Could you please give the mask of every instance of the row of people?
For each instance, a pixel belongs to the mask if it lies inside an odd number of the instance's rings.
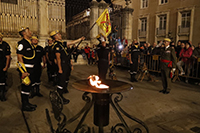
[[[17,54],[18,60],[22,65],[24,64],[26,70],[24,72],[20,72],[22,80],[23,80],[27,77],[29,77],[31,83],[25,84],[22,81],[21,90],[22,110],[25,111],[33,111],[35,110],[37,106],[33,104],[29,103],[29,96],[31,91],[35,92],[34,91],[33,87],[35,86],[36,90],[36,95],[38,96],[42,96],[39,92],[39,87],[38,87],[40,83],[39,77],[41,76],[41,61],[43,60],[44,68],[47,61],[47,63],[49,80],[51,80],[51,78],[58,79],[54,81],[56,85],[57,83],[57,90],[62,99],[65,104],[69,103],[69,100],[64,98],[63,96],[64,90],[67,90],[67,87],[69,80],[70,73],[73,68],[73,67],[70,54],[72,54],[68,50],[69,46],[74,44],[82,40],[84,40],[84,37],[78,39],[67,43],[62,41],[62,35],[58,32],[60,31],[54,31],[50,33],[51,40],[49,37],[48,42],[49,46],[44,48],[46,49],[44,51],[42,47],[37,46],[38,41],[36,37],[32,37],[32,33],[28,27],[23,27],[19,32],[19,33],[23,38],[22,40],[18,42],[17,49]],[[35,93],[31,93],[31,95],[33,94]]]

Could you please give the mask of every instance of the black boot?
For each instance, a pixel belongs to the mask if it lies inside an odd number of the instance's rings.
[[[57,91],[62,99],[63,100],[63,104],[67,104],[71,101],[70,100],[63,97],[63,90],[61,89],[57,89]]]
[[[22,97],[21,101],[22,99],[22,111],[35,111],[36,109],[36,107],[33,107],[32,104],[29,103],[29,99],[27,98],[30,96],[23,94],[21,94],[21,99]]]
[[[134,82],[134,78],[133,74],[129,75],[131,76],[131,80],[129,81]]]
[[[64,93],[69,93],[69,92],[67,88],[64,88]]]
[[[50,72],[47,72],[48,78],[48,82],[51,82],[52,81],[51,74]]]
[[[57,85],[57,76],[56,76],[54,77],[53,78],[53,86]]]
[[[136,78],[135,79],[136,74],[133,74],[133,78],[134,82],[138,82]]]
[[[67,90],[68,86],[68,80],[66,83],[66,87],[62,88],[65,90],[62,92],[66,93],[69,93],[68,88]]]
[[[6,101],[5,92],[6,92],[5,88],[2,90],[1,101]]]
[[[44,97],[43,96],[39,91],[40,91],[39,85],[36,85],[36,96],[40,97]]]
[[[29,99],[30,98],[31,99],[35,97],[36,96],[35,91],[35,86],[33,86],[30,91]]]
[[[6,101],[5,92],[6,92],[5,87],[6,86],[1,86],[0,91],[0,95],[1,101]]]

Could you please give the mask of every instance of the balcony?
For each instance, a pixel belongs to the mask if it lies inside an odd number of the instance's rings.
[[[166,35],[166,29],[161,29],[157,28],[157,36],[161,36],[165,37]]]
[[[184,27],[178,26],[178,34],[181,35],[189,35],[190,31],[190,28],[188,27]]]
[[[145,38],[146,36],[146,31],[144,31],[138,30],[139,34],[140,39],[141,38]]]

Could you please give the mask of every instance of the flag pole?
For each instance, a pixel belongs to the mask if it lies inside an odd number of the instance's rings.
[[[73,52],[72,50],[70,54],[69,52],[69,56],[76,50],[83,40],[81,40],[78,44],[74,50],[73,48]],[[87,36],[87,35],[92,29],[96,24],[96,22],[95,22],[86,33],[85,35]]]

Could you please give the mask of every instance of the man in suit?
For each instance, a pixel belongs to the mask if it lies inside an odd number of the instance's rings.
[[[176,65],[176,58],[175,49],[171,47],[170,48],[170,44],[171,40],[169,38],[165,38],[164,41],[164,47],[160,49],[161,59],[160,65],[161,69],[161,74],[163,89],[158,92],[162,92],[162,93],[166,94],[170,93],[171,82],[171,78],[172,74],[171,73],[175,71]]]

